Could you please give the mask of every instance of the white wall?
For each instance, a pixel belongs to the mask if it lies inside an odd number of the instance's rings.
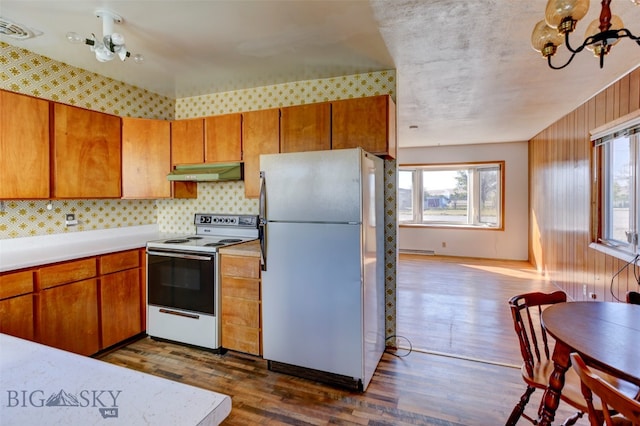
[[[428,164],[459,163],[485,161],[505,161],[505,194],[504,229],[500,231],[492,230],[484,230],[420,227],[400,227],[398,239],[399,250],[433,251],[439,255],[515,260],[528,260],[528,146],[527,142],[502,143],[419,148],[400,148],[398,154],[398,167],[407,164]],[[446,243],[446,247],[442,247],[442,242]]]

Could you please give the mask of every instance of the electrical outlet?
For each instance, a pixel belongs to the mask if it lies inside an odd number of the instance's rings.
[[[447,245],[446,242],[443,241],[441,244],[442,246],[442,248],[446,248]]]
[[[585,296],[586,298],[587,294],[587,286],[585,283],[583,286],[583,296]]]
[[[69,214],[66,214],[65,217],[65,225],[68,226],[74,226],[78,225],[78,221],[75,217],[75,214],[71,214],[73,213]]]

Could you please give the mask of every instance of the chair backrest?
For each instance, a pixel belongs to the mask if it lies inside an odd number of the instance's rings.
[[[607,426],[612,426],[614,423],[611,417],[611,410],[619,413],[631,421],[634,426],[640,425],[640,402],[628,397],[621,392],[591,370],[578,353],[571,353],[571,359],[572,365],[582,382],[582,391],[588,405],[590,417],[594,416],[594,409],[592,403],[592,394],[594,394],[602,400],[602,412]]]
[[[632,304],[640,305],[640,292],[632,291],[628,291],[626,294],[626,302]]]
[[[550,353],[548,340],[546,331],[541,325],[541,314],[544,307],[548,305],[565,302],[567,301],[566,295],[562,290],[551,293],[534,292],[518,295],[513,297],[509,300],[509,304],[514,322],[514,327],[519,340],[521,352],[524,363],[527,373],[530,377],[534,377],[534,367],[536,362],[540,362],[543,355],[548,361],[550,358]]]

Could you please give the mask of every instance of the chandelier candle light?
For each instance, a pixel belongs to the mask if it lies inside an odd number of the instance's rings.
[[[531,37],[532,47],[547,59],[549,67],[553,69],[561,69],[569,65],[577,53],[585,49],[593,51],[594,55],[599,58],[600,68],[604,66],[604,57],[619,40],[626,37],[634,41],[640,46],[640,37],[633,35],[624,25],[620,17],[616,15],[612,15],[610,7],[611,0],[602,0],[600,16],[587,27],[584,40],[581,45],[574,49],[570,46],[569,35],[575,30],[577,22],[585,16],[589,8],[589,0],[548,0],[545,12],[545,19],[536,24]],[[558,46],[564,43],[571,54],[565,65],[554,66],[551,61],[551,57],[556,53]],[[635,5],[640,5],[640,0],[631,0]]]

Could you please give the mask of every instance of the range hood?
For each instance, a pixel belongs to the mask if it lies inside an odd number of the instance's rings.
[[[212,163],[208,164],[178,165],[167,176],[168,181],[193,181],[197,182],[218,181],[226,181],[243,180],[242,167],[241,163]]]

